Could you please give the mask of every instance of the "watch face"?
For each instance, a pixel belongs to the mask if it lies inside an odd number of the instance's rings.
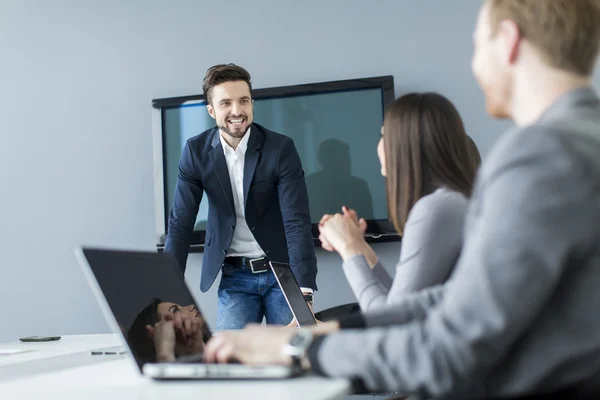
[[[304,338],[299,335],[294,335],[289,344],[292,346],[297,347],[301,347],[304,342]]]
[[[310,331],[300,330],[290,340],[290,341],[283,349],[284,354],[286,354],[292,357],[292,360],[297,360],[303,356],[310,345],[311,344],[313,335]]]
[[[312,336],[310,333],[307,335],[308,332],[298,332],[297,334],[293,336],[289,343],[291,346],[303,348],[308,346],[311,342]]]

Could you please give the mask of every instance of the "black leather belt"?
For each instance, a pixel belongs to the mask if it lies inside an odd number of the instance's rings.
[[[269,261],[270,261],[267,257],[253,258],[246,257],[240,256],[231,256],[224,259],[224,263],[235,266],[239,268],[249,268],[254,273],[259,273],[266,272],[270,270]]]

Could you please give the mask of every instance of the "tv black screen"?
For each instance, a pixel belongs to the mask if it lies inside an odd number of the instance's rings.
[[[317,223],[323,214],[339,212],[342,205],[356,209],[358,214],[368,220],[367,237],[371,240],[395,240],[396,235],[388,219],[384,179],[380,173],[380,165],[376,152],[385,108],[394,98],[393,76],[358,79],[253,90],[254,108],[254,121],[269,129],[293,138],[304,169],[310,204],[310,209],[314,239],[318,237]],[[153,100],[154,114],[155,174],[157,209],[157,240],[159,249],[163,246],[166,238],[169,212],[172,206],[181,152],[187,140],[214,126],[215,122],[207,112],[204,95],[191,96]],[[201,249],[204,242],[204,233],[208,212],[208,201],[203,200],[200,205],[191,242],[192,248]]]

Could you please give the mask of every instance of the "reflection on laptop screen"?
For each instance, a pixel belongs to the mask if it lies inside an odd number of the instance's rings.
[[[176,329],[175,357],[180,357],[193,355],[201,351],[204,343],[210,338],[210,330],[188,289],[174,258],[169,254],[90,249],[83,249],[83,253],[140,368],[145,363],[157,361],[153,337],[156,332],[153,328],[159,323],[174,318],[178,320],[185,319],[192,330]],[[189,334],[194,329],[195,334]]]

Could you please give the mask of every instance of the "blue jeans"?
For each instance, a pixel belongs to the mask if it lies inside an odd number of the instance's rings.
[[[238,267],[226,264],[222,268],[222,276],[218,291],[218,302],[216,330],[242,329],[247,323],[261,323],[265,316],[267,324],[286,325],[292,321],[292,313],[271,270],[255,274],[247,267]]]

